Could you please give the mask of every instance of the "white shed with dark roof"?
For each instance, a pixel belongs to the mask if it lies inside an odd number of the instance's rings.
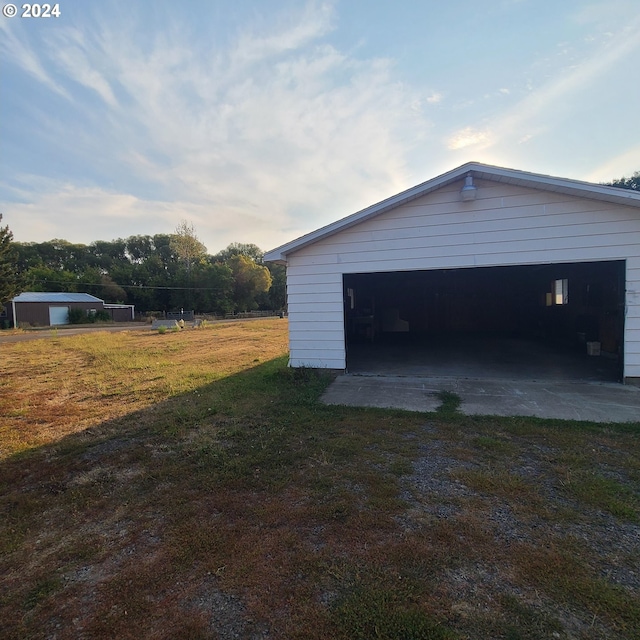
[[[619,380],[640,382],[640,192],[480,164],[469,163],[266,253],[265,260],[286,265],[291,366],[352,370],[365,345],[373,358],[390,344],[403,345],[408,351],[440,341],[492,336],[528,340],[561,353],[569,351],[596,353],[617,367]]]

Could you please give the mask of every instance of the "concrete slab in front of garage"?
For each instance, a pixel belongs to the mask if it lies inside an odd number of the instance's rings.
[[[461,399],[460,412],[467,415],[528,416],[544,418],[602,422],[640,422],[640,388],[616,383],[579,381],[552,380],[538,381],[490,379],[473,379],[389,376],[367,376],[346,374],[338,377],[325,392],[322,399],[326,404],[388,408],[398,408],[412,411],[429,412],[435,411],[441,404],[439,394],[444,391],[454,393]]]

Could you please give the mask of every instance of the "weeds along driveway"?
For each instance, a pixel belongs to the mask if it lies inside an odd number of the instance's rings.
[[[21,362],[0,379],[1,446],[0,483],[0,636],[4,638],[514,638],[634,638],[640,634],[639,426],[456,415],[453,402],[432,413],[326,406],[318,401],[330,380],[309,371],[286,369],[286,323],[252,322],[176,334],[107,334],[11,345],[9,363]]]

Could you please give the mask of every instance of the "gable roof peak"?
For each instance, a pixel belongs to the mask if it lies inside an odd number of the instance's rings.
[[[327,237],[434,191],[468,176],[479,179],[489,180],[536,189],[541,189],[578,197],[594,199],[640,208],[640,193],[632,190],[518,170],[506,168],[470,161],[456,168],[386,199],[274,249],[264,255],[264,261],[285,263],[287,255]]]

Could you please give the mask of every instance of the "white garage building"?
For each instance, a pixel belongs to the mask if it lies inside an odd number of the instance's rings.
[[[426,344],[436,336],[502,336],[534,341],[562,351],[589,351],[616,363],[621,381],[640,383],[640,192],[479,164],[469,163],[266,253],[265,260],[286,264],[291,366],[350,370],[350,355],[361,344],[375,346],[401,337],[404,345]]]

